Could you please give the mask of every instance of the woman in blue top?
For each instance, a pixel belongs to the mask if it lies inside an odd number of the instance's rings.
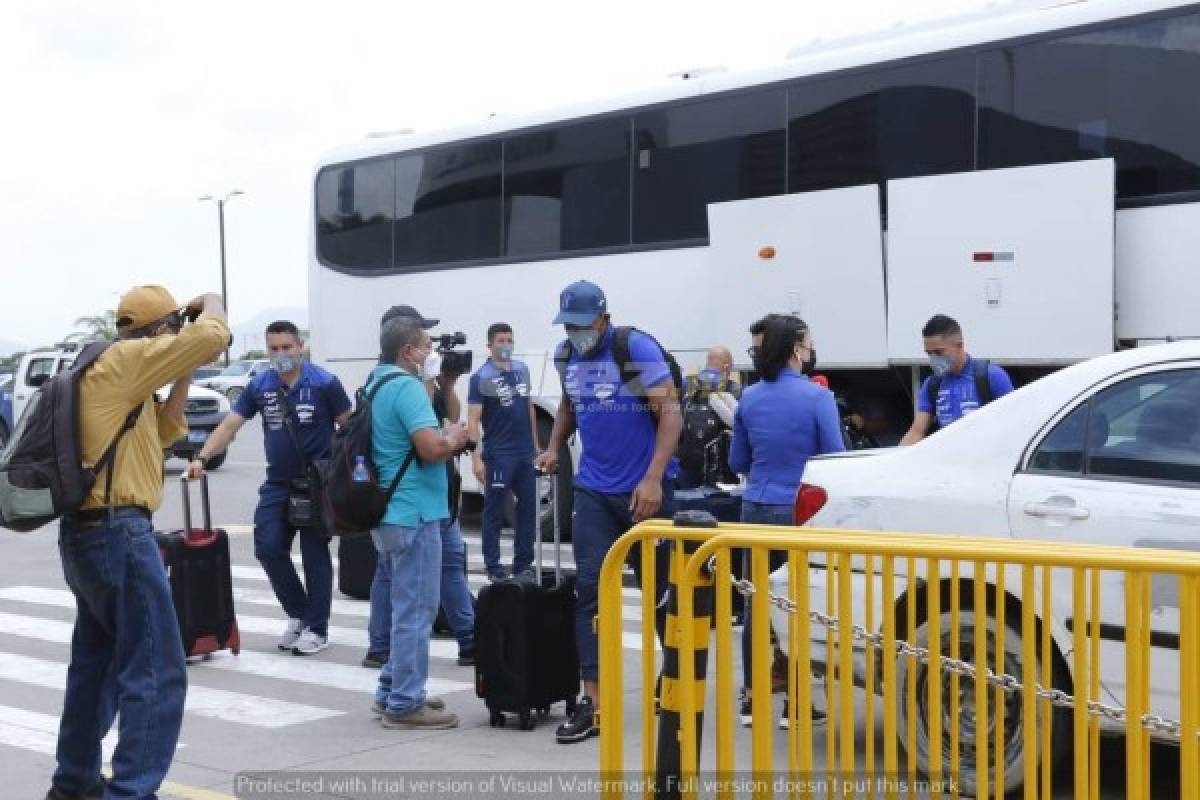
[[[745,389],[736,412],[729,464],[734,471],[749,475],[742,499],[742,522],[779,525],[792,525],[793,508],[806,463],[811,456],[844,450],[840,419],[833,393],[809,380],[817,358],[807,325],[794,315],[771,314],[751,325],[752,345],[748,352],[762,380]],[[747,612],[742,641],[744,684],[741,708],[742,724],[751,725],[750,688],[752,671],[752,616]],[[786,552],[773,551],[769,557],[771,572],[786,562]],[[748,552],[743,554],[742,576],[750,577]],[[813,719],[824,719],[824,714],[813,709]],[[780,725],[786,726],[786,706]]]

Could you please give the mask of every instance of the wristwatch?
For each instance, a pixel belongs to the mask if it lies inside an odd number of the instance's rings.
[[[198,461],[201,465],[203,469],[207,469],[209,460],[209,458],[197,454],[194,460]]]

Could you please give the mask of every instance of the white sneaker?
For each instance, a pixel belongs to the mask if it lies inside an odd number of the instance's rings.
[[[283,651],[291,649],[300,637],[301,633],[304,629],[303,620],[289,618],[286,628],[278,643],[278,648]]]
[[[328,645],[328,638],[325,636],[320,636],[314,633],[311,629],[305,628],[296,640],[292,650],[293,654],[298,656],[315,654],[325,649]]]

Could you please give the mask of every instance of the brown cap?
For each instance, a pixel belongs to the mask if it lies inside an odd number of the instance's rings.
[[[164,287],[155,285],[133,287],[120,300],[116,314],[118,329],[137,329],[162,319],[175,311],[180,310],[180,306]]]

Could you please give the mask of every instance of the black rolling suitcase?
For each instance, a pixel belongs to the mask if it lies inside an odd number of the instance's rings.
[[[236,655],[240,650],[240,636],[234,609],[229,542],[226,531],[212,528],[207,474],[201,478],[203,529],[192,528],[189,488],[186,473],[181,478],[183,501],[184,529],[155,534],[168,571],[173,600],[182,637],[185,655],[200,657],[226,648]]]
[[[338,588],[343,594],[356,599],[365,600],[369,599],[372,582],[377,568],[378,553],[371,535],[344,535],[339,537],[337,553],[338,561]]]
[[[538,536],[536,573],[541,577],[538,583],[511,579],[487,585],[479,591],[475,621],[476,665],[475,672],[477,694],[489,708],[491,726],[500,727],[505,724],[505,712],[518,714],[521,730],[534,730],[538,716],[548,716],[551,705],[565,701],[568,715],[573,712],[580,687],[578,659],[575,642],[575,615],[576,597],[573,577],[563,578],[561,568],[561,535],[558,523],[556,486],[553,474],[538,479],[550,482],[554,512],[555,570],[542,571],[542,544]]]

